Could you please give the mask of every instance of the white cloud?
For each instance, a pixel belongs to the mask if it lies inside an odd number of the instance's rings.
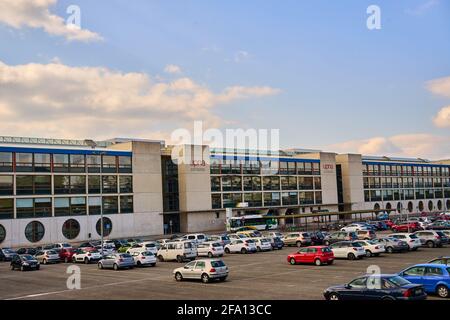
[[[441,2],[438,0],[426,0],[426,1],[414,8],[407,9],[406,12],[407,13],[411,15],[416,15],[416,16],[424,14],[425,12],[438,5]]]
[[[434,118],[433,121],[436,126],[442,128],[446,127],[450,127],[450,106],[448,106],[443,108],[442,108]]]
[[[100,67],[71,67],[61,63],[39,64],[34,63],[12,66],[0,62],[0,135],[11,135],[53,136],[71,138],[90,136],[95,137],[128,136],[145,136],[157,132],[165,132],[178,127],[184,127],[196,120],[204,120],[205,126],[218,127],[227,119],[218,118],[214,113],[214,109],[221,105],[245,99],[276,95],[280,90],[268,87],[251,87],[233,86],[216,93],[186,77],[179,78],[169,82],[158,81],[143,73],[123,73]]]
[[[388,137],[374,137],[369,139],[348,141],[323,147],[324,150],[328,150],[340,153],[358,153],[366,155],[385,156],[408,157],[417,157],[431,159],[439,159],[450,158],[450,137],[446,136],[438,136],[430,134],[405,134]]]
[[[20,29],[24,27],[35,28],[40,28],[49,34],[59,36],[64,36],[67,40],[74,41],[83,41],[85,42],[102,40],[101,36],[94,32],[71,25],[67,25],[64,19],[61,17],[51,13],[50,8],[54,6],[58,0],[0,0],[0,23],[3,23],[15,29]]]
[[[243,50],[239,50],[241,51],[236,52],[234,56],[234,61],[237,63],[239,63],[249,59],[250,57],[250,56],[249,52]]]
[[[443,78],[436,79],[428,82],[427,85],[428,90],[434,94],[441,96],[450,98],[450,77],[445,77]],[[433,119],[434,125],[440,128],[450,127],[450,106],[446,106],[441,109]]]
[[[178,74],[182,73],[182,71],[180,67],[176,65],[170,64],[171,65],[167,65],[164,70],[166,73],[173,74]]]

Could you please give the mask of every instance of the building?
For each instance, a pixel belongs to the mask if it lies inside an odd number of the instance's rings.
[[[328,153],[315,150],[292,149],[264,154],[246,150],[211,149],[207,146],[182,145],[178,146],[166,146],[164,142],[138,139],[115,139],[96,142],[90,141],[0,137],[0,245],[6,247],[28,246],[56,242],[81,241],[99,239],[102,225],[100,211],[104,213],[103,228],[105,237],[114,238],[144,236],[180,232],[221,231],[225,229],[225,211],[231,207],[234,215],[261,214],[281,217],[280,224],[296,223],[299,216],[319,212],[377,211],[387,209],[414,212],[449,210],[450,206],[450,161],[431,162],[419,159],[397,159],[382,157],[366,157],[361,155]]]

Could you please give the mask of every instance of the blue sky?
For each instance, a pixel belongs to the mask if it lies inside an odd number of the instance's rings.
[[[45,65],[55,61],[70,68],[87,67],[103,67],[115,72],[145,74],[154,79],[169,82],[181,77],[189,79],[215,93],[234,86],[249,87],[269,87],[277,90],[270,94],[259,94],[243,99],[230,99],[228,103],[212,107],[207,112],[213,114],[214,126],[249,128],[279,128],[281,132],[281,145],[287,147],[324,148],[373,153],[392,153],[410,156],[413,151],[419,156],[450,157],[449,151],[435,151],[430,143],[438,143],[440,149],[450,147],[448,119],[444,115],[443,124],[437,125],[433,120],[442,109],[450,105],[449,92],[433,93],[427,86],[428,81],[450,77],[450,3],[446,0],[427,0],[369,1],[359,0],[337,1],[288,1],[226,0],[163,1],[49,0],[51,13],[65,19],[67,6],[75,4],[81,8],[81,27],[102,36],[102,41],[69,41],[66,37],[25,25],[19,27],[0,21],[0,61],[11,67],[33,63]],[[93,131],[86,127],[86,133],[101,137],[105,134],[123,135],[154,133],[163,136],[181,124],[161,121],[149,123],[150,129],[137,132],[118,128]],[[381,8],[381,30],[367,30],[367,6],[375,4]],[[18,117],[10,119],[0,135],[42,135],[40,130],[31,131],[21,126],[12,126]],[[49,133],[78,137],[81,126],[59,131],[56,117]],[[164,73],[166,65],[178,65],[182,74]],[[12,110],[18,102],[11,98],[2,102]],[[36,110],[24,104],[19,110],[33,114]],[[412,145],[420,136],[422,147],[418,149]],[[177,120],[177,111],[169,116]],[[66,119],[73,117],[69,112]]]

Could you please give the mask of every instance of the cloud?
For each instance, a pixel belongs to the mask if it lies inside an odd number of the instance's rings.
[[[178,74],[182,73],[182,71],[180,67],[176,65],[170,64],[171,65],[167,65],[164,70],[166,73],[173,74]]]
[[[427,89],[434,94],[440,96],[450,98],[450,77],[444,77],[427,82]],[[450,106],[443,107],[434,117],[433,121],[435,125],[440,128],[450,127]]]
[[[329,150],[340,153],[357,153],[365,155],[385,156],[422,158],[433,159],[439,159],[450,158],[450,137],[446,136],[438,136],[430,134],[403,134],[389,137],[375,137],[368,139],[348,141],[323,147],[324,150]]]
[[[239,63],[249,59],[250,58],[250,54],[246,51],[241,50],[237,52],[236,52],[234,56],[234,61],[237,63]]]
[[[436,126],[441,128],[450,127],[450,106],[449,106],[442,108],[434,118],[433,121]]]
[[[257,87],[230,86],[217,93],[187,77],[178,78],[168,82],[159,81],[144,73],[124,73],[100,67],[72,67],[61,63],[13,65],[6,65],[0,61],[0,135],[18,135],[51,136],[67,138],[126,136],[149,137],[154,132],[167,132],[178,127],[185,127],[195,120],[203,120],[208,127],[220,127],[226,120],[215,115],[214,111],[219,106],[242,100],[275,95],[279,90],[265,86]]]
[[[406,13],[412,15],[416,15],[416,16],[424,14],[425,12],[434,7],[438,5],[441,2],[438,0],[428,0],[424,2],[416,7],[411,9],[411,8],[406,10]]]
[[[73,24],[67,24],[62,17],[55,15],[50,12],[50,8],[54,6],[58,0],[0,0],[0,22],[16,29],[20,29],[24,27],[34,28],[38,28],[42,29],[49,34],[64,37],[70,41],[81,41],[85,42],[102,40],[102,37],[96,33],[88,30],[77,27]]]

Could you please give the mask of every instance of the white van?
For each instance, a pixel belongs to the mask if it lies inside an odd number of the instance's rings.
[[[199,243],[205,242],[207,239],[206,235],[204,234],[188,234],[180,238],[183,240],[190,241],[194,242],[198,244]]]
[[[160,262],[167,261],[171,261],[175,260],[180,263],[189,260],[194,260],[197,256],[197,251],[196,246],[193,242],[189,241],[180,241],[176,242],[168,242],[160,246],[162,247],[157,251],[157,256]]]
[[[222,257],[224,254],[224,248],[220,242],[204,242],[202,243],[197,245],[197,252],[198,256],[208,256],[209,258],[218,257]]]

